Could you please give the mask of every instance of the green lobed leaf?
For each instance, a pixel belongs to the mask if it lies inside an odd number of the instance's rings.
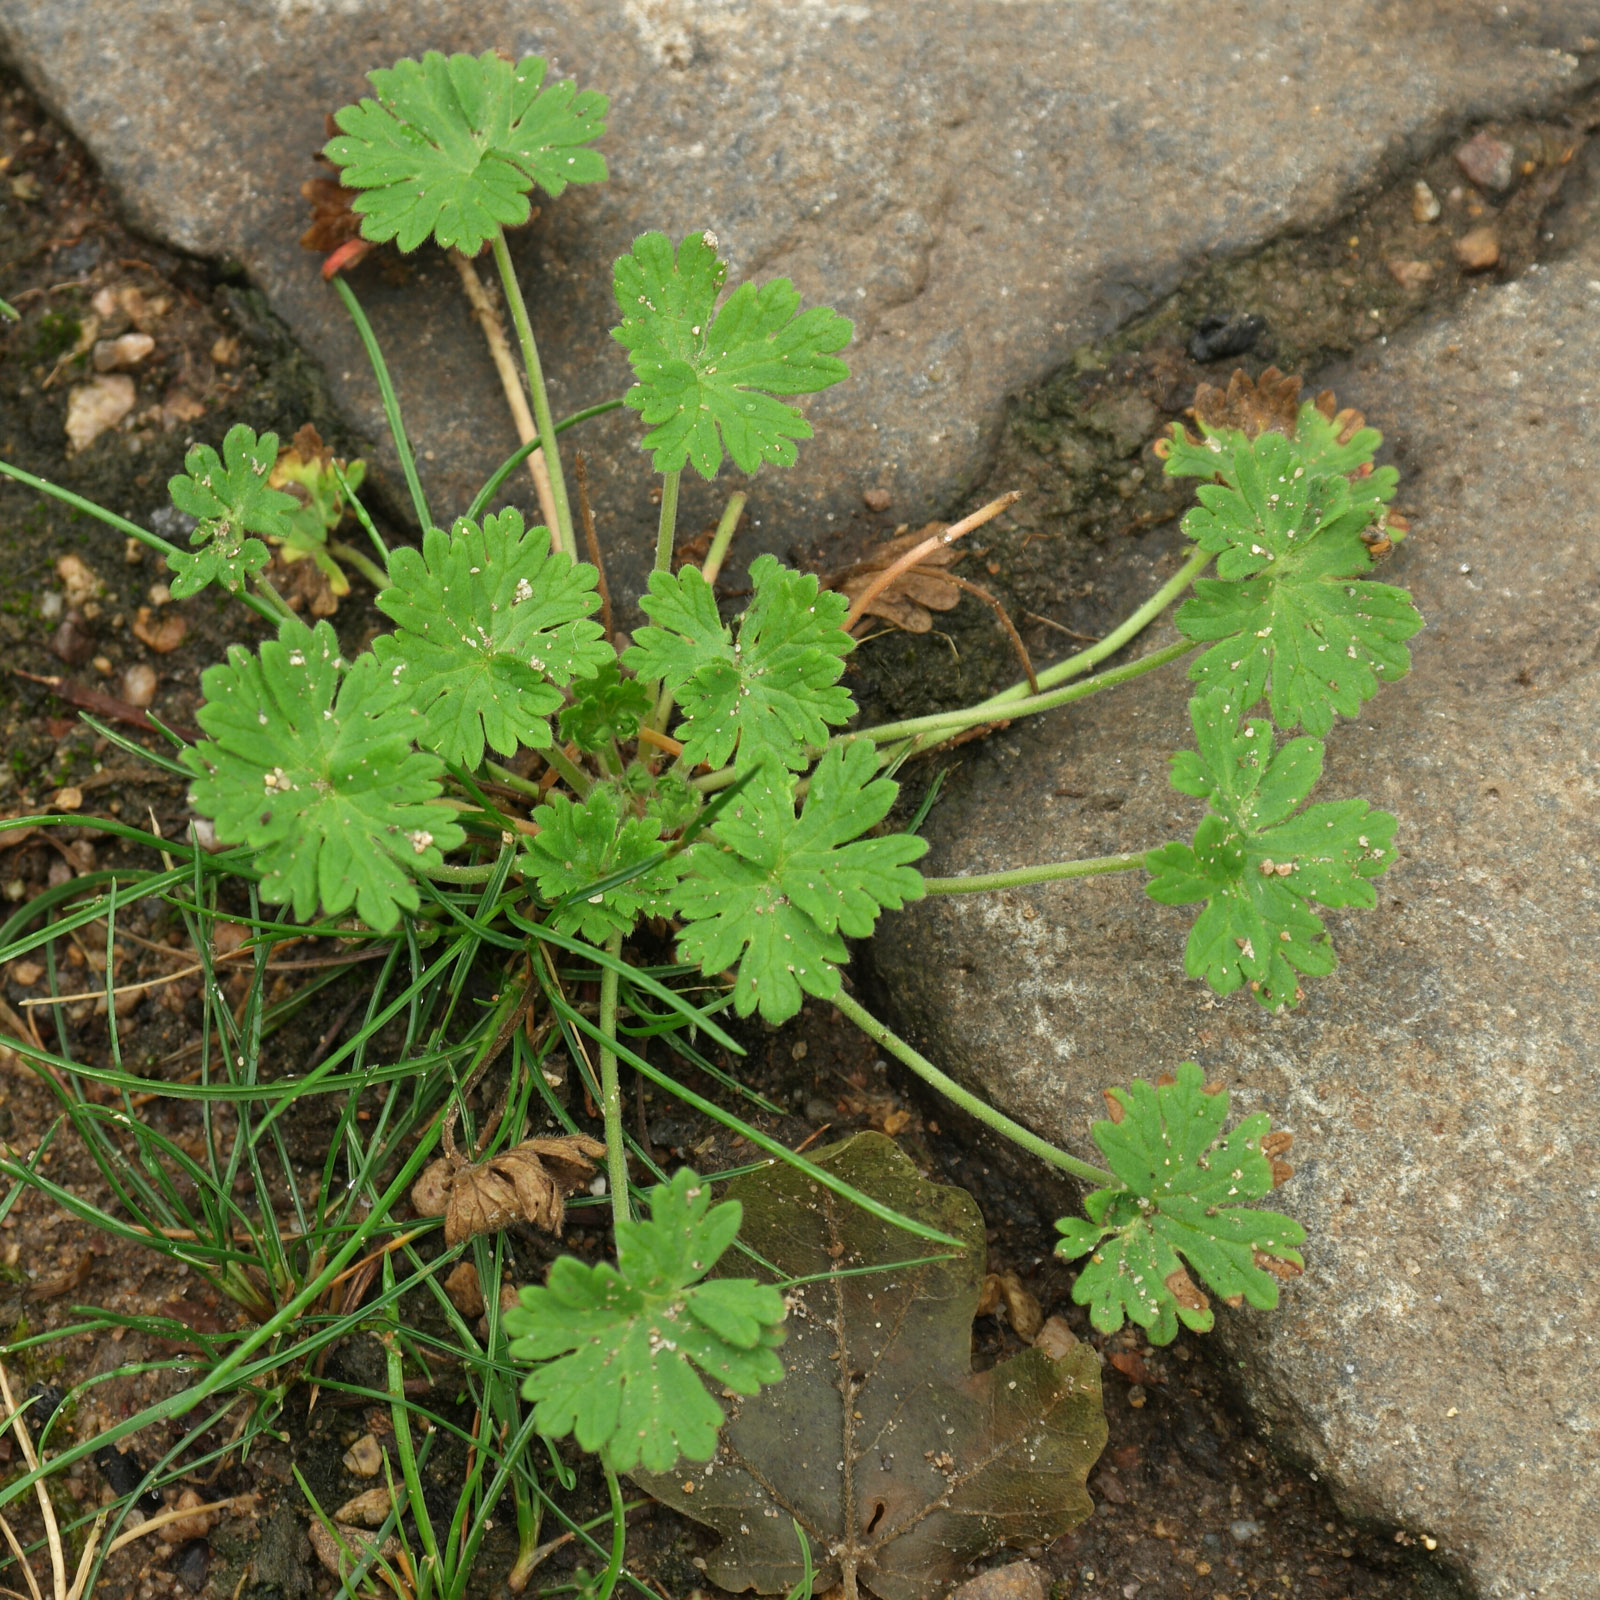
[[[263,899],[290,904],[298,920],[310,920],[319,905],[332,917],[353,909],[369,926],[386,931],[419,902],[411,873],[435,868],[465,837],[449,810],[429,803],[440,793],[438,757],[413,747],[418,715],[391,690],[374,656],[364,655],[348,667],[340,658],[337,637],[326,621],[312,629],[292,618],[254,654],[236,645],[201,677],[205,700],[196,719],[210,737],[180,754],[192,774],[191,803],[214,822],[219,841],[255,847]]]
[[[531,55],[513,65],[491,50],[481,55],[426,53],[421,62],[408,58],[368,75],[377,96],[341,109],[334,118],[341,132],[323,148],[346,187],[363,191],[353,202],[365,238],[412,251],[431,235],[439,245],[473,256],[504,227],[519,226],[529,220],[528,191],[536,184],[554,198],[570,183],[602,182],[608,174],[602,157],[587,146],[605,132],[606,97],[594,91],[577,92],[569,80],[545,86],[547,61]]]
[[[1121,1184],[1092,1192],[1083,1203],[1090,1220],[1070,1218],[1059,1220],[1056,1254],[1066,1260],[1090,1257],[1074,1285],[1073,1299],[1090,1307],[1091,1322],[1103,1332],[1115,1332],[1128,1319],[1146,1329],[1152,1344],[1170,1343],[1180,1323],[1199,1332],[1211,1329],[1215,1317],[1185,1269],[1185,1264],[1216,1296],[1266,1309],[1278,1304],[1277,1276],[1297,1276],[1304,1263],[1296,1247],[1305,1241],[1305,1229],[1290,1217],[1233,1203],[1263,1198],[1274,1186],[1272,1164],[1261,1148],[1271,1122],[1264,1112],[1246,1117],[1224,1138],[1229,1099],[1226,1090],[1207,1088],[1199,1065],[1185,1061],[1173,1080],[1158,1087],[1136,1079],[1129,1090],[1107,1091],[1119,1114],[1093,1125],[1093,1136]]]
[[[799,1011],[803,992],[828,999],[839,991],[838,965],[849,958],[843,938],[869,935],[882,908],[896,909],[923,896],[922,876],[907,864],[924,855],[927,842],[902,833],[862,839],[889,811],[898,788],[891,780],[875,777],[877,756],[869,741],[832,746],[816,766],[799,818],[794,811],[794,780],[770,764],[713,825],[713,840],[696,843],[683,855],[689,869],[673,895],[677,911],[688,922],[679,937],[679,958],[697,963],[707,977],[738,964],[733,996],[740,1016],[758,1009],[768,1022],[781,1022]]]
[[[708,480],[717,473],[725,450],[742,472],[754,472],[763,461],[788,467],[796,458],[795,441],[812,435],[803,413],[773,396],[818,392],[848,376],[848,367],[833,354],[850,342],[853,324],[829,308],[815,307],[800,313],[798,292],[787,278],[739,286],[718,311],[714,305],[727,273],[711,234],[689,234],[675,252],[667,236],[654,231],[636,239],[632,251],[615,262],[614,288],[621,321],[612,336],[627,348],[637,381],[623,399],[652,430],[643,438],[658,472],[678,471],[689,462]]]
[[[574,1435],[582,1450],[605,1453],[614,1469],[667,1471],[683,1456],[702,1462],[713,1456],[724,1414],[698,1373],[704,1373],[720,1390],[751,1396],[784,1375],[775,1347],[783,1341],[784,1300],[776,1289],[745,1278],[700,1282],[734,1241],[742,1214],[737,1201],[711,1205],[710,1185],[686,1169],[647,1194],[651,1217],[616,1226],[617,1263],[588,1265],[566,1255],[552,1263],[545,1287],[527,1287],[504,1321],[514,1359],[538,1364],[522,1385],[523,1397],[535,1404],[536,1429],[551,1438]]]
[[[1274,751],[1271,724],[1262,718],[1239,725],[1237,710],[1223,690],[1194,695],[1189,710],[1199,750],[1174,756],[1171,781],[1177,790],[1206,800],[1211,812],[1200,822],[1192,845],[1174,841],[1147,854],[1149,897],[1166,904],[1206,903],[1186,942],[1185,966],[1190,977],[1203,977],[1218,994],[1229,994],[1246,982],[1263,1006],[1295,1005],[1300,997],[1296,973],[1321,977],[1335,969],[1336,954],[1311,901],[1327,907],[1370,906],[1377,900],[1370,881],[1393,862],[1395,818],[1359,799],[1319,803],[1294,814],[1321,776],[1323,746],[1302,736]]]
[[[1403,677],[1411,661],[1404,643],[1424,625],[1405,589],[1362,580],[1373,562],[1361,535],[1379,519],[1396,482],[1392,469],[1355,479],[1312,463],[1344,464],[1368,449],[1361,432],[1345,447],[1317,430],[1332,426],[1312,407],[1306,407],[1317,423],[1303,422],[1313,435],[1305,445],[1270,430],[1251,440],[1237,430],[1207,431],[1204,441],[1175,440],[1166,465],[1171,474],[1197,474],[1205,466],[1222,479],[1197,489],[1199,504],[1184,517],[1184,530],[1201,548],[1217,555],[1217,579],[1197,579],[1194,596],[1180,607],[1175,620],[1186,637],[1212,645],[1190,666],[1190,678],[1206,688],[1226,689],[1242,708],[1267,695],[1276,724],[1321,735],[1330,730],[1335,713],[1354,716],[1382,683]]]
[[[589,752],[599,752],[613,740],[625,741],[634,737],[640,724],[653,708],[651,698],[644,684],[633,678],[623,678],[615,660],[603,663],[593,677],[582,679],[572,687],[572,703],[561,710],[558,721],[562,738]]]
[[[376,604],[399,626],[396,633],[375,638],[373,649],[393,682],[424,717],[418,737],[448,761],[474,769],[483,758],[485,744],[508,756],[520,745],[542,749],[552,742],[548,719],[564,702],[556,686],[591,675],[614,656],[599,624],[587,618],[599,605],[594,567],[551,549],[544,527],[524,528],[520,513],[511,509],[485,518],[481,526],[460,518],[450,533],[434,528],[425,533],[422,549],[396,548],[390,555],[391,586],[379,593]]]
[[[292,518],[300,506],[292,495],[269,486],[267,480],[277,459],[278,437],[270,432],[258,437],[249,427],[238,423],[225,434],[222,455],[208,445],[192,446],[185,458],[186,472],[169,479],[169,494],[175,508],[199,520],[189,540],[198,553],[176,552],[167,558],[174,575],[170,588],[173,598],[188,598],[215,581],[237,594],[248,578],[266,567],[271,555],[260,537],[287,540],[293,536]]]
[[[599,782],[579,804],[558,793],[534,811],[532,819],[542,831],[530,840],[520,863],[523,874],[536,877],[542,898],[553,902],[648,859],[662,850],[659,822],[654,815],[636,816],[625,808],[615,786]],[[683,869],[682,857],[674,857],[595,897],[575,902],[554,913],[550,923],[559,933],[578,934],[599,945],[615,931],[631,932],[640,915],[669,915],[671,892]]]
[[[740,621],[737,642],[719,617],[713,589],[696,568],[687,567],[675,575],[656,570],[640,603],[652,624],[638,629],[622,661],[641,678],[660,679],[678,698],[683,720],[677,731],[687,762],[723,767],[737,749],[740,768],[771,758],[792,769],[802,769],[809,761],[809,748],[826,744],[830,725],[844,724],[856,709],[849,691],[837,684],[854,642],[842,627],[849,603],[845,596],[820,589],[817,577],[788,569],[766,554],[750,565],[754,599]]]

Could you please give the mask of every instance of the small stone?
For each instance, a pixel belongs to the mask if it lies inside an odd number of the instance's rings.
[[[211,1556],[210,1546],[205,1539],[194,1539],[178,1551],[172,1563],[173,1570],[183,1585],[193,1593],[197,1593],[205,1587]]]
[[[330,1574],[341,1579],[349,1575],[357,1563],[392,1559],[399,1547],[397,1538],[392,1535],[380,1545],[373,1534],[347,1524],[334,1523],[332,1532],[318,1520],[313,1520],[306,1531],[318,1559]]]
[[[124,560],[127,565],[134,566],[142,564],[144,557],[144,545],[137,539],[130,536],[125,539],[124,552]]]
[[[382,1467],[383,1457],[382,1449],[374,1435],[369,1432],[356,1441],[346,1452],[342,1459],[347,1470],[353,1475],[360,1477],[375,1477]]]
[[[96,650],[96,633],[79,610],[74,609],[69,611],[52,635],[49,648],[56,657],[70,666],[79,666],[92,657]]]
[[[134,380],[124,374],[100,375],[87,384],[74,386],[69,392],[65,429],[69,443],[69,453],[77,453],[87,449],[102,433],[118,425],[132,409],[136,398]]]
[[[53,809],[61,811],[78,811],[83,805],[83,795],[81,789],[75,786],[65,786],[57,792],[52,803]]]
[[[1500,244],[1496,227],[1487,224],[1471,230],[1455,243],[1455,253],[1462,268],[1468,272],[1484,271],[1495,266],[1500,258]]]
[[[1235,1542],[1242,1545],[1247,1544],[1260,1535],[1263,1529],[1259,1522],[1249,1519],[1240,1519],[1230,1522],[1229,1532]]]
[[[168,604],[171,600],[171,594],[169,586],[163,582],[158,582],[151,585],[147,593],[147,600],[152,607],[159,608]]]
[[[1455,152],[1455,160],[1467,177],[1479,187],[1497,193],[1510,189],[1515,173],[1515,157],[1513,148],[1483,129]]]
[[[238,362],[240,351],[240,345],[237,338],[230,336],[219,336],[213,343],[210,352],[211,360],[219,366],[232,366]]]
[[[869,510],[880,513],[888,510],[892,503],[892,494],[886,487],[872,487],[863,492],[863,502]]]
[[[94,657],[92,664],[98,674],[104,677],[110,676],[114,669],[114,665],[109,657],[102,654]]]
[[[155,348],[155,341],[149,334],[132,332],[113,339],[97,340],[92,349],[92,362],[96,371],[102,373],[135,367],[148,358]]]
[[[144,708],[152,704],[158,684],[158,678],[153,668],[143,663],[135,663],[125,670],[122,677],[122,698],[132,706]]]
[[[1412,213],[1414,220],[1420,223],[1435,222],[1441,213],[1442,206],[1437,196],[1427,182],[1419,179],[1414,184],[1412,194]]]
[[[443,1287],[451,1302],[465,1318],[474,1319],[482,1315],[485,1309],[485,1302],[476,1266],[471,1260],[463,1260],[456,1265],[445,1279]]]
[[[102,592],[102,582],[95,572],[79,555],[68,553],[57,559],[56,571],[64,587],[66,602],[69,607],[78,607],[95,598]]]
[[[59,592],[51,590],[43,593],[40,598],[39,611],[41,619],[48,622],[55,621],[62,616],[65,603],[63,597]]]
[[[41,964],[27,960],[16,962],[11,969],[11,979],[23,987],[31,987],[39,982],[45,970]]]
[[[181,1492],[173,1509],[190,1513],[179,1517],[157,1530],[157,1536],[164,1543],[175,1545],[194,1539],[203,1538],[211,1529],[214,1513],[198,1510],[205,1503],[201,1495],[191,1487]]]
[[[949,1600],[1046,1600],[1047,1589],[1041,1569],[1030,1561],[1020,1561],[986,1571],[962,1584],[951,1593]]]
[[[1430,262],[1419,260],[1389,260],[1386,264],[1391,275],[1403,288],[1410,289],[1422,288],[1434,280],[1435,270]]]
[[[130,627],[136,638],[155,653],[167,654],[178,648],[186,637],[188,626],[186,618],[180,612],[173,612],[157,617],[150,607],[140,606]]]

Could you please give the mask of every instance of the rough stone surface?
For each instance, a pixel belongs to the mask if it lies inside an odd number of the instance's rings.
[[[967,1581],[951,1592],[948,1600],[1046,1600],[1047,1591],[1044,1576],[1038,1566],[1028,1561],[1020,1561],[990,1569]]]
[[[1086,1154],[1102,1087],[1195,1059],[1234,1091],[1237,1110],[1265,1109],[1295,1133],[1296,1178],[1275,1197],[1309,1226],[1308,1270],[1274,1314],[1226,1314],[1218,1330],[1250,1401],[1280,1444],[1330,1476],[1349,1507],[1437,1542],[1438,1556],[1491,1600],[1584,1600],[1600,1590],[1600,1160],[1594,1135],[1596,1041],[1599,1037],[1600,629],[1595,492],[1600,447],[1600,229],[1570,257],[1474,296],[1458,319],[1419,329],[1334,380],[1393,445],[1415,531],[1384,574],[1410,586],[1429,626],[1414,642],[1415,672],[1333,733],[1321,798],[1359,793],[1399,815],[1401,859],[1379,883],[1379,907],[1330,917],[1342,965],[1291,1014],[1268,1016],[1243,994],[1220,1002],[1181,973],[1189,912],[1151,905],[1131,875],[992,896],[940,897],[884,922],[874,959],[900,1018],[938,1061],[1037,1128]],[[1166,784],[1166,755],[1188,737],[1183,679],[1159,674],[972,752],[931,820],[930,872],[951,874],[1096,854],[1190,836],[1199,808]]]
[[[534,8],[498,0],[468,7],[431,0],[0,0],[0,46],[98,157],[140,226],[187,249],[240,262],[328,372],[335,400],[376,440],[383,425],[358,341],[297,241],[325,112],[363,93],[365,70],[429,47],[546,52],[562,73],[611,93],[610,184],[551,202],[515,247],[529,279],[558,414],[621,392],[628,374],[610,339],[609,261],[643,228],[715,228],[738,275],[791,274],[808,297],[836,304],[856,320],[855,381],[809,404],[820,431],[794,474],[763,476],[739,554],[786,548],[858,513],[864,488],[885,487],[907,520],[940,509],[977,471],[1004,398],[1167,289],[1199,255],[1242,250],[1285,227],[1332,217],[1354,191],[1462,122],[1548,103],[1592,77],[1599,30],[1591,0],[1348,0],[1210,0],[1145,8],[1114,0],[986,0],[932,7],[907,0],[553,0]],[[370,264],[358,274],[440,507],[459,507],[515,442],[490,366],[447,263],[424,251],[401,277]],[[652,515],[630,415],[586,429],[602,523],[623,593],[635,592],[647,561]],[[717,504],[705,490],[688,496],[681,524],[690,532]]]

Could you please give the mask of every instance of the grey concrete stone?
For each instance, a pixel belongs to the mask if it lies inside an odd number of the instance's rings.
[[[1101,1087],[1196,1059],[1232,1089],[1238,1110],[1265,1109],[1296,1134],[1297,1176],[1274,1197],[1309,1226],[1308,1269],[1273,1314],[1225,1313],[1217,1334],[1274,1440],[1330,1477],[1347,1506],[1437,1542],[1438,1556],[1491,1600],[1585,1600],[1600,1593],[1600,1163],[1594,1132],[1600,1008],[1600,582],[1595,486],[1600,460],[1600,232],[1570,257],[1473,297],[1458,318],[1413,331],[1335,382],[1389,436],[1416,529],[1384,574],[1410,586],[1429,626],[1414,642],[1415,672],[1331,735],[1321,798],[1360,793],[1399,816],[1401,859],[1378,884],[1379,907],[1330,917],[1342,965],[1291,1014],[1268,1016],[1243,994],[1221,1001],[1182,975],[1182,947],[1192,914],[1149,904],[1133,875],[994,896],[942,897],[885,920],[873,957],[900,1019],[938,1061],[1030,1124],[1086,1154]],[[927,871],[956,874],[1153,845],[1192,832],[1199,807],[1167,786],[1167,753],[1188,740],[1183,679],[1156,675],[971,751],[932,820]]]
[[[330,109],[363,93],[365,70],[428,47],[547,52],[561,72],[612,94],[609,186],[563,196],[519,240],[559,413],[620,393],[628,374],[610,328],[609,262],[643,228],[715,228],[739,275],[791,274],[808,297],[834,303],[857,321],[853,382],[809,404],[820,431],[794,474],[761,477],[741,557],[806,541],[858,510],[863,488],[887,486],[907,519],[941,509],[977,471],[1004,398],[1167,289],[1200,254],[1242,250],[1285,227],[1331,217],[1352,192],[1459,121],[1546,103],[1592,77],[1599,27],[1591,0],[1347,0],[1205,0],[1146,8],[1114,0],[978,0],[936,7],[905,0],[551,0],[540,6],[411,0],[0,0],[0,46],[101,161],[140,226],[187,249],[240,262],[327,370],[335,398],[373,439],[383,432],[372,381],[341,310],[296,242],[306,211],[298,194]],[[440,506],[459,507],[515,442],[490,367],[447,264],[425,252],[400,284],[369,266],[360,279]],[[602,523],[624,594],[638,588],[650,547],[648,485],[630,415],[588,429]],[[715,514],[711,493],[687,498],[684,527]]]

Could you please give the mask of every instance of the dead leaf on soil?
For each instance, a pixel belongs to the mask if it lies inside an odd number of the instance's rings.
[[[972,1323],[984,1274],[984,1223],[968,1193],[926,1181],[889,1138],[866,1132],[813,1155],[812,1160],[888,1205],[963,1240],[964,1253],[918,1266],[806,1284],[791,1290],[784,1381],[755,1398],[728,1397],[729,1418],[713,1462],[659,1475],[632,1474],[653,1496],[723,1534],[723,1544],[707,1560],[706,1575],[730,1591],[787,1592],[802,1574],[791,1517],[804,1527],[817,1563],[816,1590],[841,1581],[849,1598],[865,1590],[883,1600],[924,1600],[961,1578],[968,1563],[1006,1544],[1049,1543],[1080,1524],[1093,1509],[1083,1481],[1106,1441],[1097,1358],[1087,1345],[1067,1345],[1058,1360],[1037,1347],[979,1374],[971,1368]],[[741,1239],[787,1274],[803,1277],[922,1255],[913,1237],[851,1206],[790,1167],[774,1166],[731,1182],[727,1195],[744,1205]],[[729,1271],[749,1272],[742,1258]]]
[[[887,586],[866,608],[866,614],[879,617],[908,632],[920,634],[931,631],[933,611],[944,612],[953,609],[961,597],[961,588],[942,572],[967,552],[952,544],[935,551]],[[909,549],[944,530],[945,523],[933,522],[916,531],[898,535],[877,548],[869,557],[824,579],[824,586],[846,595],[852,602],[865,591],[876,577]]]
[[[586,1185],[595,1170],[594,1161],[605,1154],[604,1144],[581,1134],[554,1138],[534,1138],[476,1165],[443,1156],[424,1170],[411,1191],[412,1204],[420,1216],[445,1216],[445,1243],[455,1245],[478,1234],[495,1232],[520,1219],[559,1236],[563,1224],[565,1196]]]

